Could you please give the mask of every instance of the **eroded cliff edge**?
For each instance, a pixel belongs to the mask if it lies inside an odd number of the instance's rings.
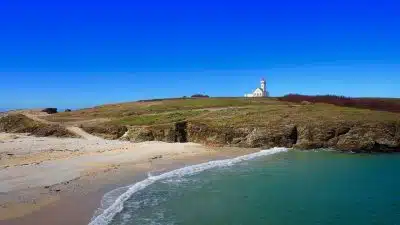
[[[338,106],[332,104],[303,102],[299,103],[286,102],[271,98],[211,98],[207,99],[169,99],[106,105],[69,112],[59,113],[39,118],[56,125],[79,127],[91,134],[108,139],[125,139],[133,142],[152,141],[177,142],[192,142],[215,146],[229,146],[249,148],[268,148],[278,146],[292,147],[302,149],[331,148],[344,151],[363,152],[400,152],[400,113],[377,110]],[[375,99],[374,101],[390,102],[400,108],[400,99]],[[6,132],[16,132],[22,129],[14,129],[4,126]],[[28,125],[36,129],[28,129],[36,132],[37,127]],[[14,122],[11,124],[22,124]],[[0,123],[0,132],[2,127]]]
[[[197,122],[189,122],[183,121],[171,125],[130,127],[128,133],[122,138],[135,142],[150,141],[181,142],[193,142],[216,146],[231,146],[249,148],[269,148],[278,146],[285,147],[292,147],[302,149],[331,148],[344,151],[363,152],[400,152],[400,122],[372,123],[348,122],[310,123],[305,125],[301,124],[277,124],[269,126],[255,127],[241,127],[215,126]]]

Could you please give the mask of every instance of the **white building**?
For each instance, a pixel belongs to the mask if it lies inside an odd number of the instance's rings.
[[[256,89],[253,93],[249,94],[245,94],[245,97],[268,97],[269,95],[269,94],[266,88],[266,82],[264,78],[262,78],[261,83],[261,87]]]

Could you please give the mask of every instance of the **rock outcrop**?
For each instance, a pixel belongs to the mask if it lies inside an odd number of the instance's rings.
[[[172,143],[179,142],[183,143],[188,141],[187,128],[187,122],[177,122],[179,123],[165,125],[151,126],[137,126],[129,128],[128,132],[122,139],[127,140],[134,142],[155,141],[160,141]]]
[[[159,126],[133,127],[129,129],[125,139],[135,142],[150,141],[181,142],[194,142],[214,146],[231,146],[249,148],[269,148],[277,146],[290,147],[301,149],[331,148],[343,151],[364,152],[395,152],[400,151],[400,122],[384,123],[353,123],[337,121],[339,122],[299,124],[278,124],[262,127],[235,127],[208,125],[204,123],[190,122],[180,122],[175,124]]]
[[[121,125],[105,124],[100,124],[102,125],[97,125],[93,126],[89,125],[90,126],[83,126],[83,125],[79,128],[81,128],[88,133],[97,136],[107,139],[111,139],[112,140],[120,138],[128,131],[127,127]]]

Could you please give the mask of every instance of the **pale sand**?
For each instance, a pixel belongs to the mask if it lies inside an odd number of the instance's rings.
[[[0,225],[47,224],[88,224],[92,214],[99,204],[101,197],[105,192],[117,187],[133,183],[144,178],[146,173],[151,171],[160,173],[175,168],[207,161],[218,158],[223,158],[246,154],[255,150],[209,148],[198,144],[190,143],[171,143],[155,142],[133,143],[122,141],[112,141],[95,138],[80,139],[76,138],[41,138],[18,134],[8,134],[0,133]]]

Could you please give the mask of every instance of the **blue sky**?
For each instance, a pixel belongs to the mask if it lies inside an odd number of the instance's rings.
[[[77,108],[112,102],[118,102],[149,98],[174,97],[199,93],[205,93],[215,96],[240,96],[256,87],[261,77],[265,77],[272,96],[277,96],[289,93],[316,94],[334,94],[352,96],[400,97],[400,15],[400,5],[394,1],[343,1],[339,0],[326,3],[319,1],[232,1],[228,4],[224,1],[160,1],[153,0],[145,1],[38,1],[1,0],[0,5],[0,108],[17,108],[51,106]]]

